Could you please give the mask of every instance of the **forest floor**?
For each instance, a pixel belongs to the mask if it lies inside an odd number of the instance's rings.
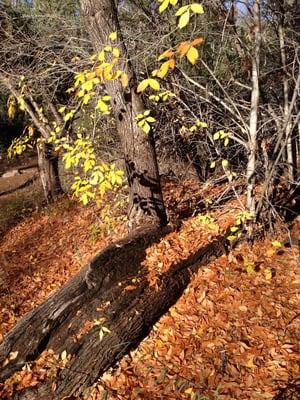
[[[116,366],[101,378],[89,398],[94,400],[107,399],[189,399],[193,400],[254,399],[300,399],[300,256],[299,252],[300,222],[295,221],[290,230],[283,224],[278,224],[277,230],[256,241],[252,245],[242,242],[227,254],[213,260],[195,273],[183,295],[157,323],[148,337]],[[35,183],[12,197],[0,198],[0,207],[2,215],[11,203],[17,204],[10,213],[10,217],[0,221],[1,242],[0,247],[0,342],[6,334],[24,314],[44,300],[80,269],[93,255],[112,241],[126,235],[125,220],[125,202],[113,196],[99,205],[84,207],[68,196],[64,196],[51,206],[41,207],[40,187]],[[205,230],[207,239],[233,222],[232,213],[241,211],[242,207],[237,200],[209,212],[209,218],[202,218],[198,215],[185,217],[180,228],[148,249],[147,258],[154,268],[162,269],[176,259],[197,250],[203,244],[199,229]],[[167,206],[174,220],[188,215],[199,201],[225,191],[226,185],[200,187],[195,182],[166,181],[163,186]],[[19,388],[36,384],[41,374],[27,366],[27,371],[21,371],[14,385]],[[22,207],[18,202],[19,196],[22,200]],[[108,208],[109,201],[115,206]],[[138,282],[132,282],[133,289]],[[131,290],[130,284],[124,289]]]

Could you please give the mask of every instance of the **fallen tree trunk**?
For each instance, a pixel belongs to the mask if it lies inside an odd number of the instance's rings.
[[[16,191],[24,188],[32,184],[38,177],[38,175],[34,175],[25,181],[25,182],[18,186],[9,190],[2,192],[0,192],[0,197],[6,195],[16,192]]]
[[[145,257],[145,250],[152,243],[160,239],[163,233],[158,230],[151,230],[130,236],[107,247],[84,269],[44,303],[24,317],[7,336],[0,348],[0,363],[4,363],[12,352],[18,352],[16,358],[5,365],[0,374],[2,381],[21,368],[26,362],[34,360],[44,349],[52,349],[59,354],[64,351],[72,356],[64,369],[58,371],[55,381],[47,380],[34,387],[23,390],[14,394],[13,399],[28,400],[47,399],[51,400],[80,395],[94,384],[100,376],[133,348],[147,335],[154,324],[178,299],[189,282],[192,270],[197,270],[200,266],[208,263],[212,257],[220,256],[225,250],[225,237],[219,237],[185,260],[173,266],[160,278],[156,288],[150,286],[146,278],[146,272],[141,267],[141,263]],[[98,323],[91,326],[87,331],[82,333],[82,328],[87,321],[100,320],[105,317],[103,324],[108,330],[99,339],[100,328]],[[130,282],[135,275],[140,281],[134,290],[124,291],[118,282]]]

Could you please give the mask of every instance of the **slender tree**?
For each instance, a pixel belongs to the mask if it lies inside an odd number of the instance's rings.
[[[261,29],[260,18],[260,0],[255,0],[253,4],[253,39],[254,47],[252,59],[252,81],[251,104],[251,109],[250,113],[248,150],[249,154],[247,168],[247,180],[248,184],[247,191],[247,206],[252,215],[255,216],[255,195],[254,197],[255,179],[256,156],[257,148],[257,130],[259,106],[259,84],[260,62]]]

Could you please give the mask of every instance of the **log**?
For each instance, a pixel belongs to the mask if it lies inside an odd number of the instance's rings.
[[[32,388],[25,389],[14,394],[13,399],[17,400],[56,400],[80,395],[90,388],[106,370],[111,367],[148,335],[152,327],[158,320],[179,298],[190,281],[191,273],[226,251],[226,235],[218,238],[185,260],[173,266],[161,276],[157,287],[151,287],[146,278],[146,271],[140,266],[145,257],[145,251],[148,246],[161,238],[165,231],[151,230],[137,233],[110,245],[92,260],[90,264],[69,281],[65,286],[18,322],[14,329],[9,333],[0,347],[0,364],[9,357],[10,352],[18,352],[17,357],[6,365],[0,373],[1,382],[29,361],[33,361],[44,349],[52,349],[59,354],[65,350],[72,356],[66,367],[58,372],[55,381],[47,380]],[[105,327],[109,329],[100,340],[99,334],[100,330],[99,325],[95,325],[80,337],[76,336],[86,321],[100,320],[105,317]],[[130,282],[132,278],[138,276],[140,282],[134,290],[127,291],[122,289],[118,282]]]
[[[28,179],[23,183],[16,187],[8,190],[6,191],[0,192],[0,197],[3,196],[13,193],[26,187],[32,184],[38,177],[38,175],[34,175]]]

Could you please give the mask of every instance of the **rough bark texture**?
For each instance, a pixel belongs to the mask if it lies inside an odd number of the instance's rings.
[[[109,44],[120,49],[120,61],[117,67],[129,76],[129,86],[124,90],[119,80],[105,81],[106,92],[112,97],[112,107],[115,117],[124,155],[128,182],[130,190],[129,209],[128,214],[130,227],[134,228],[147,224],[165,225],[167,221],[161,190],[157,163],[152,133],[146,134],[136,124],[135,115],[145,112],[143,103],[140,97],[136,92],[136,79],[133,68],[128,60],[127,53],[118,20],[117,11],[113,0],[81,0],[82,12],[85,18],[87,29],[90,35],[95,51],[102,50],[103,46]],[[109,34],[116,31],[118,35],[118,40],[110,43]]]
[[[58,373],[55,383],[56,390],[53,391],[53,381],[48,380],[35,387],[16,393],[12,399],[49,400],[61,399],[67,396],[78,396],[88,389],[108,368],[112,366],[147,335],[153,325],[178,299],[189,282],[191,273],[225,251],[225,239],[220,237],[185,260],[174,266],[160,278],[156,289],[151,287],[145,278],[145,272],[141,267],[141,263],[145,257],[145,249],[152,243],[160,238],[163,233],[159,230],[149,230],[145,232],[139,232],[109,246],[93,259],[91,263],[44,303],[26,315],[6,337],[0,348],[0,366],[11,352],[18,352],[16,359],[10,361],[0,372],[0,381],[4,380],[14,372],[21,369],[26,362],[33,360],[45,349],[52,349],[59,354],[65,350],[73,356],[66,367]],[[99,325],[94,326],[79,338],[75,339],[86,321],[91,321],[106,317],[104,324],[111,331],[105,334],[103,340],[99,341]],[[134,291],[124,291],[118,282],[131,282],[132,277],[139,275],[140,282]]]

